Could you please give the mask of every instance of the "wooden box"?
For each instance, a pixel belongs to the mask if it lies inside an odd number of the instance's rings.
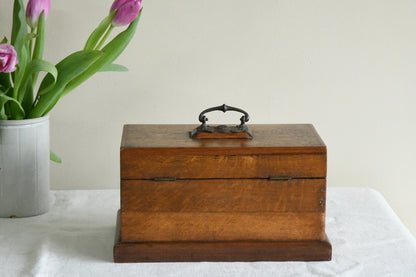
[[[327,158],[325,145],[311,124],[288,125],[250,125],[253,139],[192,139],[189,134],[195,125],[124,125],[120,154],[121,186],[121,208],[118,215],[116,242],[114,248],[114,262],[225,261],[315,261],[331,259],[331,246],[325,235],[325,211]]]

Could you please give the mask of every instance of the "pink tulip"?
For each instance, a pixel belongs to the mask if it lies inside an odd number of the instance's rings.
[[[130,24],[131,22],[135,20],[138,15],[142,5],[142,0],[115,0],[111,7],[110,12],[114,11],[116,8],[117,10],[112,23],[113,26],[122,26]]]
[[[0,44],[0,72],[5,72],[7,73],[12,72],[16,70],[16,65],[18,62],[17,54],[13,46],[8,44]]]
[[[42,12],[44,12],[45,18],[46,19],[48,15],[50,7],[50,0],[29,0],[26,10],[26,17],[28,25],[33,28],[36,28],[38,23],[39,18]]]

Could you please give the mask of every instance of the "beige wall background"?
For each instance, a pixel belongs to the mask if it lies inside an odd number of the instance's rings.
[[[246,109],[251,115],[251,123],[313,123],[328,146],[328,186],[370,187],[380,191],[410,230],[416,235],[416,182],[414,177],[416,164],[416,1],[407,0],[338,0],[292,0],[288,1],[268,0],[249,1],[245,0],[178,0],[174,1],[144,0],[144,10],[136,36],[117,62],[130,68],[128,73],[100,73],[63,99],[51,113],[51,148],[63,158],[63,165],[52,164],[51,181],[52,189],[114,189],[119,187],[119,146],[123,123],[196,123],[199,112],[208,107],[225,103]],[[108,12],[112,0],[79,0],[65,1],[53,0],[47,26],[46,59],[55,63],[73,51],[81,49],[90,33]],[[0,34],[10,36],[12,1],[1,0],[0,5]],[[210,123],[238,122],[238,114],[221,115]]]

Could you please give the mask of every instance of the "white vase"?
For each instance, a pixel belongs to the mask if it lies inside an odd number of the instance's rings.
[[[49,211],[49,115],[41,118],[18,120],[0,120],[0,217],[27,217],[42,214]]]

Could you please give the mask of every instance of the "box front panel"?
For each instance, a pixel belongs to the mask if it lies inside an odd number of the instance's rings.
[[[121,152],[121,179],[152,179],[160,177],[174,177],[178,179],[208,179],[219,178],[224,179],[231,178],[235,179],[258,178],[268,178],[272,176],[287,176],[293,178],[326,178],[326,154],[306,154],[290,155],[286,154],[278,155],[178,155],[143,154],[139,149],[123,149]]]
[[[121,212],[121,240],[124,242],[134,242],[138,241],[149,242],[184,241],[233,241],[256,240],[323,240],[325,236],[324,229],[324,223],[325,217],[324,213],[295,213],[245,212],[222,213],[215,212],[197,213],[179,212],[175,213],[163,212]]]
[[[182,180],[157,182],[152,180],[121,180],[121,210],[133,212],[324,212],[326,184],[326,179],[303,179],[281,180],[255,179],[205,179],[201,180]]]
[[[126,128],[120,153],[121,173],[121,241],[126,242],[221,241],[278,241],[323,240],[325,236],[326,147],[312,127],[303,125],[293,126],[271,125],[273,126],[257,126],[254,140],[219,140],[195,141],[186,136],[187,126],[143,126]],[[157,182],[153,180],[167,177],[177,180],[170,182]],[[272,180],[286,177],[291,180],[277,181]]]

